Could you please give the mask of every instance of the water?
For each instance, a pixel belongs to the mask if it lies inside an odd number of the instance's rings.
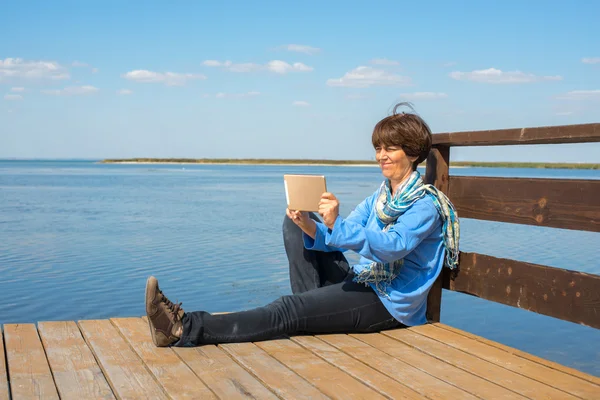
[[[328,189],[339,197],[343,216],[378,187],[382,177],[376,167],[191,165],[104,165],[86,161],[0,161],[0,324],[58,320],[73,320],[144,315],[144,282],[150,274],[157,276],[164,291],[172,298],[183,302],[186,310],[235,311],[262,305],[290,292],[285,254],[280,233],[285,206],[282,173],[318,173],[327,175]],[[442,322],[600,377],[600,330],[590,328],[445,290],[442,305]],[[597,252],[600,234],[462,219],[461,249],[600,275]],[[600,171],[479,168],[455,168],[450,173],[463,175],[600,179]]]

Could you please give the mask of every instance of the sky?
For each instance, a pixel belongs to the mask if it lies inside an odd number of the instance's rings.
[[[370,137],[375,123],[390,114],[396,103],[409,100],[435,133],[576,124],[600,122],[600,1],[513,0],[493,1],[254,1],[52,1],[0,0],[0,158],[94,159],[140,157],[338,159],[374,160]],[[505,161],[600,162],[600,144],[575,144],[567,145],[453,148],[451,161]]]

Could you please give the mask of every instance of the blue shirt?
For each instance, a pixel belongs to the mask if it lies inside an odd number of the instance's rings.
[[[444,263],[444,252],[442,226],[442,221],[429,195],[416,201],[396,222],[387,232],[383,231],[384,226],[376,216],[375,206],[379,190],[361,203],[344,219],[338,216],[332,229],[318,221],[315,239],[303,233],[305,249],[329,252],[352,250],[361,255],[360,262],[352,267],[357,274],[372,262],[390,263],[399,259],[405,260],[398,275],[390,284],[385,286],[388,297],[379,294],[381,301],[394,318],[405,325],[412,326],[426,323],[426,315],[427,297],[429,290],[440,273]],[[371,285],[377,294],[375,285]]]

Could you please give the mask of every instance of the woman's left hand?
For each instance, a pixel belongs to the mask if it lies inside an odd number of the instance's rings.
[[[319,203],[319,208],[318,212],[322,217],[325,224],[328,228],[332,229],[339,214],[339,202],[337,198],[332,193],[326,192],[322,194],[321,199]]]

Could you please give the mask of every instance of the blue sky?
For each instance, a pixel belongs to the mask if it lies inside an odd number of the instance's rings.
[[[389,114],[395,102],[410,100],[435,132],[490,129],[600,122],[600,2],[596,1],[393,1],[214,2],[202,1],[0,1],[0,158],[70,158],[157,157],[374,159],[370,138],[374,123]],[[600,162],[600,144],[496,148],[459,148],[452,151],[452,160]]]

